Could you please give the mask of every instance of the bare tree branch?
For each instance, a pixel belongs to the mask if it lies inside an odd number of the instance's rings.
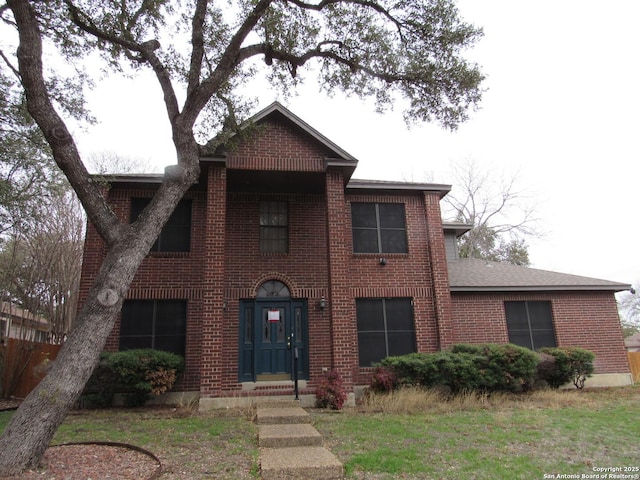
[[[77,193],[90,218],[108,243],[114,242],[121,233],[122,225],[107,203],[98,186],[92,183],[85,167],[81,160],[75,143],[64,122],[54,108],[49,98],[43,75],[42,54],[42,46],[37,19],[34,11],[26,0],[9,0],[8,4],[19,27],[20,46],[17,53],[20,73],[27,97],[29,112],[41,129],[52,150],[57,163]]]

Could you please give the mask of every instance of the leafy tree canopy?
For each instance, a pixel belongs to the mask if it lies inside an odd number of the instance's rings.
[[[286,93],[299,83],[307,66],[318,72],[320,86],[326,91],[374,98],[379,111],[401,104],[407,122],[433,121],[454,129],[480,101],[482,75],[478,67],[464,58],[462,53],[478,39],[482,31],[462,21],[452,0],[232,0],[222,3],[207,1],[133,0],[111,1],[83,0],[8,0],[0,5],[0,35],[15,38],[16,49],[1,47],[0,56],[5,66],[20,82],[29,113],[38,125],[55,160],[76,193],[88,217],[105,242],[105,256],[71,332],[46,377],[24,401],[0,437],[0,475],[14,474],[38,463],[60,423],[79,396],[112,329],[134,275],[179,200],[198,178],[200,156],[224,142],[248,113],[252,99],[242,94],[240,87],[262,72],[274,88]],[[83,108],[83,87],[92,86],[82,62],[94,73],[97,57],[106,61],[105,71],[135,75],[139,69],[152,69],[160,88],[176,152],[176,164],[166,168],[163,182],[149,204],[132,224],[115,216],[100,184],[88,174],[67,122],[70,117],[91,120]],[[214,132],[220,133],[205,148],[196,141],[198,129],[208,137]],[[131,105],[122,105],[124,116]]]

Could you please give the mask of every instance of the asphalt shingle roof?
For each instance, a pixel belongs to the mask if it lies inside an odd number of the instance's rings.
[[[453,260],[448,262],[450,288],[452,292],[477,291],[530,291],[589,290],[596,291],[601,290],[620,291],[629,289],[631,285],[611,281],[549,271],[477,259],[466,259]]]

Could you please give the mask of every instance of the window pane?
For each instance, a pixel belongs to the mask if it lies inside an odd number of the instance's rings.
[[[158,350],[162,350],[180,355],[184,357],[185,353],[185,335],[177,335],[175,336],[156,336],[154,344],[154,348]]]
[[[531,328],[534,329],[553,329],[553,325],[551,313],[551,308],[549,302],[539,301],[535,301],[531,302],[527,302],[527,305],[529,313]]]
[[[379,253],[377,231],[369,229],[353,229],[353,248],[355,253]]]
[[[545,347],[555,347],[556,345],[555,335],[553,330],[546,330],[542,331],[538,330],[532,332],[533,340],[534,344],[532,348],[536,350]]]
[[[505,311],[508,330],[527,330],[528,332],[529,327],[525,302],[505,302]]]
[[[121,336],[151,335],[152,331],[153,317],[153,301],[130,301],[128,300],[124,302],[121,312],[121,319],[120,332]]]
[[[405,219],[404,204],[395,203],[393,204],[379,204],[379,208],[380,228],[398,228],[405,229]]]
[[[279,201],[264,201],[260,203],[260,226],[288,226],[288,207],[287,202]]]
[[[184,199],[180,200],[174,211],[169,218],[166,225],[177,226],[191,226],[191,222],[192,200]]]
[[[382,253],[408,253],[407,245],[406,234],[405,230],[381,230]]]
[[[186,302],[182,301],[157,301],[156,306],[156,318],[155,335],[177,335],[184,334],[186,327]]]
[[[520,346],[531,349],[533,349],[530,336],[529,331],[519,331],[509,330],[509,342],[514,344]]]
[[[415,336],[414,331],[396,332],[388,331],[388,338],[389,356],[403,355],[416,352]]]
[[[414,329],[413,317],[411,303],[411,299],[407,298],[391,298],[385,300],[387,319],[387,329],[390,331],[398,330],[413,331]]]
[[[359,363],[360,367],[370,367],[373,363],[378,362],[387,356],[386,353],[385,336],[384,332],[358,332],[358,339]]]
[[[374,203],[351,203],[352,221],[352,227],[359,228],[377,228],[376,211]]]
[[[152,336],[145,336],[129,337],[121,336],[119,344],[119,351],[144,348],[152,348]]]
[[[382,299],[356,299],[356,307],[357,325],[358,331],[384,331],[384,321],[382,305]]]

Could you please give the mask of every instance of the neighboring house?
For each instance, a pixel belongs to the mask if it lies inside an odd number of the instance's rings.
[[[312,402],[315,386],[328,370],[337,369],[349,394],[369,383],[373,364],[388,355],[438,351],[459,342],[512,342],[524,344],[533,337],[533,348],[546,344],[583,346],[595,350],[597,371],[609,383],[626,384],[631,381],[613,294],[629,285],[555,274],[553,283],[539,283],[528,268],[503,276],[508,283],[474,284],[481,279],[470,262],[455,260],[454,238],[467,227],[441,223],[440,202],[451,186],[351,179],[358,161],[277,102],[251,118],[255,126],[232,148],[201,160],[202,176],[177,207],[134,279],[120,318],[107,342],[107,350],[143,347],[165,349],[185,356],[186,370],[175,390],[199,397],[201,409],[222,406],[246,397],[293,394],[293,357],[297,352],[301,399]],[[135,219],[160,185],[161,175],[119,175],[112,178],[108,192],[110,204],[123,220]],[[104,255],[104,244],[91,224],[87,229],[80,298],[85,298]]]
[[[636,334],[626,337],[624,341],[626,348],[628,352],[640,352],[640,333],[636,333]]]
[[[0,305],[0,339],[4,343],[5,339],[9,338],[34,342],[49,343],[50,333],[50,325],[47,319],[41,316],[37,315],[12,303],[3,301]]]

